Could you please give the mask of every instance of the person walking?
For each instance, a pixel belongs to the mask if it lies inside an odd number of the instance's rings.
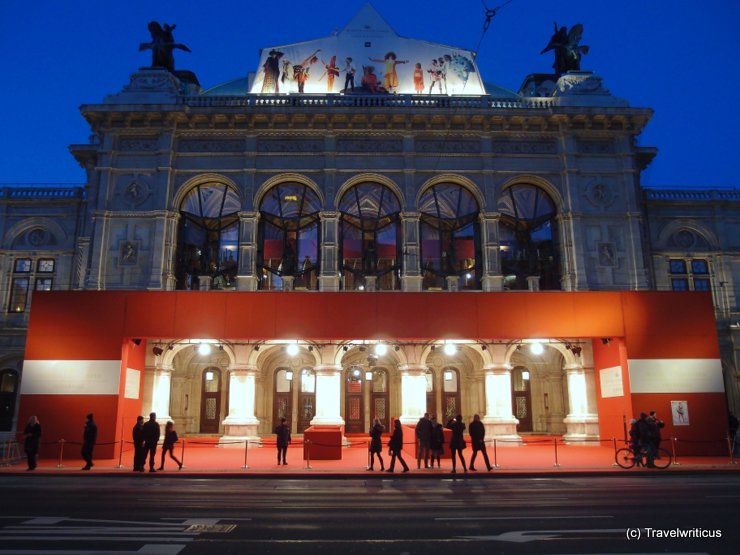
[[[452,461],[452,468],[451,473],[456,473],[456,455],[459,456],[464,472],[467,473],[466,463],[462,451],[466,448],[466,444],[463,435],[466,428],[461,415],[458,414],[456,417],[449,422],[446,427],[452,431],[450,442],[450,446]]]
[[[276,427],[275,432],[277,439],[277,464],[287,465],[286,459],[287,449],[291,441],[290,427],[286,424],[286,420],[283,416],[280,420],[280,424]]]
[[[416,423],[415,434],[417,441],[417,469],[421,468],[421,460],[424,459],[424,467],[429,469],[429,454],[432,426],[429,413],[425,413],[423,417]]]
[[[169,452],[170,458],[178,464],[178,469],[182,470],[182,462],[175,457],[173,452],[175,444],[179,439],[177,433],[174,428],[174,422],[168,421],[165,427],[165,434],[162,449],[160,466],[158,470],[164,470],[165,455]]]
[[[469,468],[472,472],[477,470],[474,465],[474,464],[479,451],[482,455],[488,471],[492,470],[487,453],[485,442],[485,425],[481,422],[479,414],[475,414],[470,426],[469,431],[473,452],[470,462]]]
[[[160,436],[160,428],[158,423],[156,420],[156,413],[152,412],[150,415],[150,419],[143,425],[144,447],[142,466],[148,455],[149,461],[149,472],[152,473],[156,472],[155,467],[155,457],[158,443]]]
[[[390,466],[387,472],[392,473],[394,472],[396,458],[404,469],[404,473],[409,471],[409,468],[402,456],[403,442],[403,433],[400,420],[396,419],[394,422],[394,430],[388,445],[391,458]]]
[[[83,433],[83,442],[81,450],[81,455],[86,464],[82,468],[82,470],[90,470],[93,465],[93,452],[97,439],[97,435],[98,431],[97,426],[94,421],[94,415],[91,413],[86,416],[86,422]]]
[[[437,467],[441,469],[441,463],[440,459],[444,452],[444,427],[436,421],[436,416],[432,416],[431,419],[432,427],[432,431],[430,439],[430,446],[431,454],[430,467],[433,468],[435,459],[437,462]]]
[[[144,452],[144,433],[143,429],[144,421],[144,417],[141,415],[137,417],[137,421],[132,430],[132,439],[134,451],[133,471],[138,472],[144,472],[145,453]]]
[[[381,455],[382,449],[382,440],[381,436],[385,429],[377,417],[373,420],[373,425],[369,433],[371,439],[369,448],[370,458],[370,463],[366,470],[370,471],[374,470],[374,461],[376,454],[381,466],[380,470],[385,471],[384,462]]]
[[[25,438],[24,443],[24,448],[27,458],[28,467],[27,470],[32,472],[37,466],[37,459],[39,448],[41,433],[41,426],[38,419],[35,415],[31,415],[28,420],[23,433]]]

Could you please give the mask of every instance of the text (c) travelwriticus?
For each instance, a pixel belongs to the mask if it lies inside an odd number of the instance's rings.
[[[692,539],[723,538],[723,534],[722,530],[715,529],[693,528],[673,528],[667,529],[647,527],[641,528],[627,528],[625,536],[628,540],[651,539],[667,538],[674,539],[681,539],[679,538]]]

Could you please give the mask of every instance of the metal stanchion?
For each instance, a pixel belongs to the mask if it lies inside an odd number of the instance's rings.
[[[372,456],[370,451],[371,443],[372,440],[368,440],[367,443],[368,450],[367,455],[367,461],[366,470],[369,470],[371,465],[371,456]]]
[[[555,462],[554,467],[560,467],[558,460],[558,459],[557,438],[554,438],[554,444]]]
[[[614,461],[611,465],[615,467],[619,465],[617,463],[616,460],[617,446],[617,442],[616,438],[612,438],[613,445],[614,451]]]
[[[306,469],[310,469],[312,468],[310,464],[310,450],[311,440],[307,439],[304,439],[305,450],[306,454]]]
[[[497,462],[497,439],[495,438],[493,439],[494,457],[494,462],[493,467],[495,468],[499,468],[499,466]]]
[[[735,460],[733,445],[733,437],[728,433],[727,437],[728,451],[730,456],[730,460],[729,464],[738,464]]]
[[[185,446],[186,440],[183,438],[181,445],[181,456],[180,460],[182,467],[180,468],[185,468],[184,460],[185,462]]]
[[[244,460],[244,464],[241,469],[249,469],[248,462],[248,453],[249,439],[245,440]]]
[[[672,450],[672,456],[673,460],[672,465],[677,466],[681,465],[680,464],[677,459],[677,450],[676,446],[677,438],[673,437],[671,438]]]
[[[59,462],[57,466],[57,468],[64,468],[63,461],[63,453],[64,449],[65,439],[60,439],[59,441],[60,447],[59,458]]]
[[[118,469],[122,469],[123,468],[122,461],[123,450],[124,442],[122,438],[120,441],[119,459],[118,464]]]

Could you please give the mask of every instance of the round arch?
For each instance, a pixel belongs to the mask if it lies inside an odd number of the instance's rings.
[[[11,249],[16,240],[26,233],[34,229],[40,228],[49,232],[55,239],[57,245],[62,245],[66,243],[68,235],[61,225],[54,220],[49,218],[39,217],[31,217],[23,220],[10,227],[3,237],[2,244],[2,249]]]
[[[216,183],[224,185],[233,190],[238,196],[242,209],[244,204],[244,198],[240,189],[233,180],[223,175],[215,173],[204,173],[193,177],[182,184],[173,196],[171,210],[178,211],[187,197],[196,186],[211,183]]]
[[[253,205],[254,210],[258,210],[265,197],[273,187],[286,183],[298,183],[306,186],[314,192],[318,197],[322,206],[326,206],[326,200],[320,188],[317,183],[304,175],[296,173],[284,173],[273,176],[262,183],[254,194]]]
[[[423,183],[419,189],[416,196],[415,203],[417,209],[422,197],[428,189],[438,184],[449,183],[461,186],[468,190],[472,194],[476,201],[480,212],[484,212],[486,207],[485,198],[482,191],[478,185],[467,177],[454,174],[442,174],[431,178]]]
[[[699,236],[707,242],[711,250],[719,250],[719,241],[714,233],[705,225],[701,222],[697,220],[685,218],[671,220],[659,233],[658,238],[658,245],[662,247],[670,248],[669,242],[671,237],[683,230],[687,230]]]
[[[540,188],[549,195],[555,205],[558,215],[564,211],[564,201],[562,196],[557,187],[553,185],[550,181],[539,176],[531,174],[521,174],[506,180],[499,184],[496,188],[496,198],[499,200],[505,191],[515,185],[532,185]]]
[[[339,204],[343,196],[354,186],[364,183],[370,182],[379,184],[389,188],[396,196],[402,208],[405,206],[405,197],[401,189],[396,182],[385,176],[380,174],[372,173],[364,173],[358,174],[346,180],[338,189],[333,200],[333,209],[338,210]]]

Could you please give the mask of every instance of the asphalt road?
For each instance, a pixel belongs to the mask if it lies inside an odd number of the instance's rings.
[[[365,553],[401,554],[593,553],[687,553],[740,554],[740,477],[736,474],[649,474],[631,476],[523,478],[501,475],[470,478],[413,479],[376,477],[365,479],[208,478],[141,475],[128,477],[12,475],[0,476],[0,555],[16,553],[176,555],[215,553],[293,554],[298,553],[344,554]]]

